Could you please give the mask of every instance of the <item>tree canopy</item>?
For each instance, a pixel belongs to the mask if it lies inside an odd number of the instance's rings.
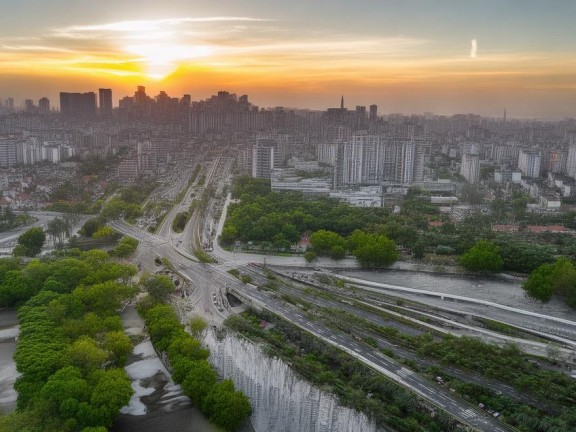
[[[472,271],[482,271],[497,272],[502,270],[503,260],[500,254],[498,246],[486,240],[481,240],[460,257],[460,262],[465,269]]]
[[[38,227],[34,227],[29,229],[19,236],[18,240],[18,244],[14,250],[14,256],[23,256],[34,257],[39,254],[43,246],[46,239],[46,236],[42,228]]]
[[[174,292],[174,285],[171,279],[164,275],[160,275],[146,274],[142,276],[140,283],[143,287],[154,300],[158,302],[162,302],[167,299],[170,294]]]
[[[552,264],[544,264],[540,266],[532,272],[522,286],[528,296],[544,302],[548,302],[554,294],[561,296],[571,307],[576,308],[576,265],[566,258],[560,258]]]
[[[70,432],[84,430],[100,430],[111,427],[121,407],[127,404],[133,392],[130,382],[123,367],[133,344],[122,331],[122,324],[117,314],[120,305],[135,294],[137,287],[119,283],[117,275],[133,272],[130,267],[118,272],[118,264],[110,263],[105,252],[84,252],[73,258],[67,257],[42,261],[34,260],[24,267],[1,274],[0,293],[5,293],[4,287],[11,277],[19,277],[22,284],[28,284],[26,294],[30,298],[18,311],[20,333],[14,358],[20,375],[15,384],[18,395],[17,403],[18,411],[11,416],[8,423],[11,431],[38,430]],[[21,302],[26,299],[23,291],[19,291]]]

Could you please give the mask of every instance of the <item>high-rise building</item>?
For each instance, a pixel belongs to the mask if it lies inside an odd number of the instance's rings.
[[[105,89],[101,88],[99,91],[99,115],[102,117],[107,117],[111,115],[113,107],[112,98],[112,89]]]
[[[541,157],[540,151],[532,150],[520,150],[518,161],[518,168],[522,173],[525,177],[532,178],[536,178],[540,177]]]
[[[72,93],[60,92],[60,111],[62,115],[75,118],[86,118],[95,117],[97,112],[96,95],[94,92],[82,93]]]
[[[268,139],[257,139],[257,143],[253,146],[252,153],[252,177],[258,178],[271,179],[271,171],[274,167],[276,142]]]
[[[39,101],[39,113],[44,115],[49,114],[50,110],[50,102],[48,98],[46,97],[42,97]]]
[[[568,153],[566,160],[566,174],[571,177],[576,179],[576,139],[570,144],[569,148]]]
[[[8,138],[6,139],[0,139],[0,167],[6,167],[16,165],[17,161],[17,145],[16,140]]]
[[[370,105],[369,110],[369,121],[371,122],[375,122],[377,119],[377,105],[373,104],[374,105]]]
[[[28,113],[32,113],[36,111],[36,108],[34,104],[32,99],[26,99],[25,102],[25,111]]]
[[[462,175],[466,180],[472,184],[476,184],[479,180],[480,170],[479,156],[476,154],[465,153],[462,156],[460,171],[460,175]]]

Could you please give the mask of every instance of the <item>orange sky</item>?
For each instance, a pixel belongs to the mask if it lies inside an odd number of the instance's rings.
[[[214,16],[118,20],[101,20],[91,24],[50,25],[23,35],[0,35],[0,98],[13,97],[17,99],[48,97],[57,105],[59,91],[96,91],[101,87],[113,88],[115,106],[119,98],[133,93],[136,85],[145,85],[152,96],[163,90],[176,97],[189,92],[194,100],[203,99],[220,90],[249,95],[253,103],[262,106],[283,106],[320,109],[338,105],[340,95],[344,93],[347,106],[378,104],[381,112],[419,112],[430,111],[439,113],[472,112],[499,116],[506,106],[510,116],[566,117],[574,115],[576,104],[576,57],[564,40],[561,47],[547,50],[545,45],[520,38],[508,47],[501,46],[496,35],[477,38],[478,30],[455,39],[451,34],[443,34],[440,27],[423,31],[406,27],[407,33],[389,32],[377,28],[362,32],[362,21],[357,30],[332,26],[327,22],[320,26],[299,26],[289,20],[256,16]]]

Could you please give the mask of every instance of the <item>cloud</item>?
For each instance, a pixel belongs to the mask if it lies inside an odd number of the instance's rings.
[[[476,39],[472,39],[471,42],[471,46],[470,57],[472,58],[476,58],[477,56],[477,41]]]
[[[183,18],[175,18],[151,20],[141,20],[123,21],[93,25],[75,25],[53,29],[53,34],[64,37],[78,37],[83,34],[96,33],[104,31],[105,32],[129,33],[143,31],[157,31],[167,27],[173,27],[189,23],[217,23],[240,22],[268,22],[272,20],[267,19],[248,17],[185,17]]]

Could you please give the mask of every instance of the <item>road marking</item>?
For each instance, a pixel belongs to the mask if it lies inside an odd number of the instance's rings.
[[[412,371],[403,367],[395,373],[397,373],[399,375],[405,378],[406,378],[414,374]]]

